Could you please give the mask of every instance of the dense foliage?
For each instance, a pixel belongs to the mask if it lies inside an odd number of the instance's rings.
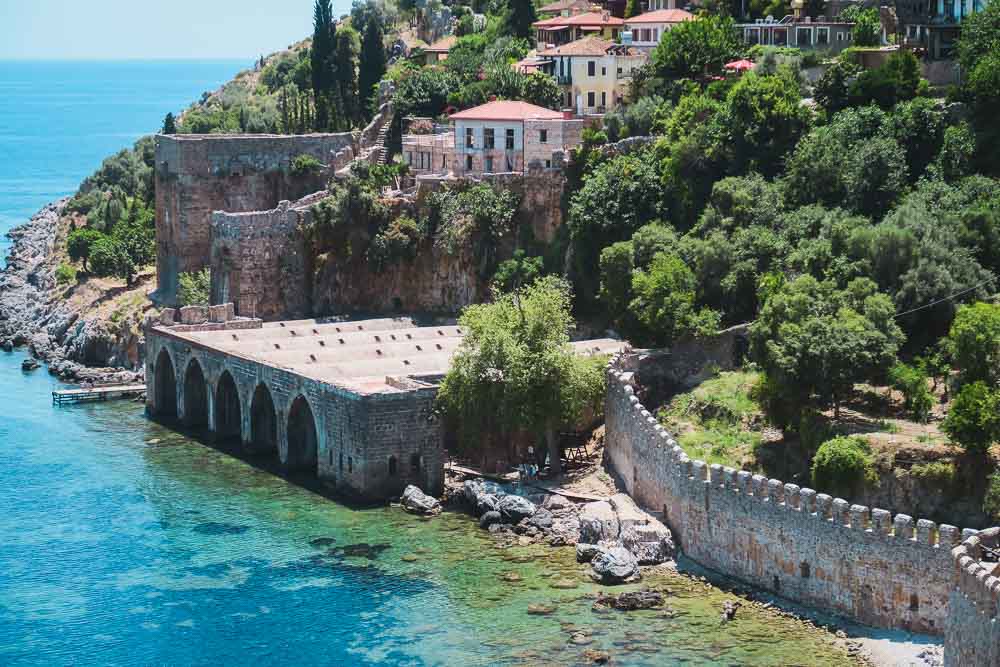
[[[870,447],[865,439],[858,437],[837,437],[825,442],[819,447],[813,460],[811,471],[813,485],[817,490],[842,497],[852,497],[869,475],[872,468]]]

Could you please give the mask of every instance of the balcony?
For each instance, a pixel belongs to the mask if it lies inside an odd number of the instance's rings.
[[[572,79],[571,75],[565,74],[567,75],[557,75],[556,78],[558,85],[572,85]]]

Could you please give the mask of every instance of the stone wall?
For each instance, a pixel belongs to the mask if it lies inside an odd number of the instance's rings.
[[[148,329],[146,367],[148,411],[154,415],[162,412],[165,401],[176,406],[177,420],[188,423],[190,415],[185,414],[187,377],[197,366],[204,378],[207,403],[207,430],[218,435],[217,408],[223,376],[228,376],[235,383],[240,409],[239,438],[248,453],[254,450],[251,405],[255,391],[263,385],[273,402],[277,431],[278,460],[283,466],[292,467],[294,458],[289,450],[289,425],[292,406],[300,397],[306,401],[314,420],[317,439],[315,474],[331,487],[349,497],[361,500],[376,500],[399,495],[408,483],[438,496],[443,490],[444,454],[440,423],[431,411],[437,387],[420,383],[409,389],[375,393],[357,392],[223,352],[174,335],[170,327],[156,326]],[[176,396],[158,396],[157,364],[164,352],[174,373]]]
[[[869,625],[940,635],[944,632],[948,600],[953,584],[952,549],[961,536],[957,527],[869,508],[778,480],[690,459],[638,399],[637,373],[642,374],[638,353],[616,356],[609,365],[606,404],[606,455],[633,498],[647,507],[660,509],[685,555],[703,566],[800,603],[845,616]]]
[[[1000,596],[1000,580],[996,575],[996,557],[988,558],[993,562],[984,563],[984,546],[993,549],[1000,547],[1000,528],[990,528],[970,537],[952,550],[953,570],[956,582],[949,599],[949,611],[945,629],[945,667],[991,667],[1000,664]]]
[[[282,200],[294,200],[323,188],[334,172],[352,159],[358,148],[351,133],[291,136],[261,135],[160,135],[156,137],[155,160],[158,301],[170,305],[176,302],[178,273],[201,270],[210,264],[210,218],[213,211],[245,212],[272,208]],[[293,158],[304,154],[311,155],[328,167],[319,172],[310,174],[291,174]]]

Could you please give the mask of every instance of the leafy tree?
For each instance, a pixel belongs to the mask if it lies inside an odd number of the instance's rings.
[[[514,252],[513,257],[500,263],[493,277],[492,288],[497,291],[504,292],[516,291],[522,287],[533,284],[543,274],[543,256],[528,256],[523,249],[519,249]]]
[[[881,37],[881,21],[878,9],[874,8],[870,8],[858,12],[854,19],[855,23],[853,30],[853,42],[855,46],[864,47],[873,47],[879,45]]]
[[[652,61],[656,75],[666,80],[721,74],[724,65],[742,54],[743,47],[731,18],[715,16],[710,16],[682,22],[664,34],[652,55]]]
[[[850,88],[852,82],[862,69],[850,60],[839,59],[824,72],[814,85],[813,96],[816,102],[829,114],[834,114],[850,106]]]
[[[337,30],[336,35],[335,59],[337,64],[336,75],[339,96],[342,101],[343,113],[347,121],[352,124],[361,122],[363,118],[362,110],[365,108],[359,100],[359,57],[361,46],[359,33],[351,27],[347,26]]]
[[[871,474],[873,467],[870,446],[864,438],[856,437],[837,437],[823,443],[817,451],[812,463],[811,470],[813,484],[817,490],[843,496],[853,495]]]
[[[960,306],[948,334],[948,341],[953,361],[961,372],[963,382],[968,383],[982,381],[993,387],[1000,382],[1000,306],[990,303],[979,302],[975,304]]]
[[[520,96],[523,100],[535,105],[555,110],[561,107],[562,96],[561,91],[554,78],[544,73],[535,71],[523,77],[522,84],[522,92]]]
[[[91,270],[98,276],[114,276],[125,280],[127,286],[132,286],[136,275],[141,268],[149,265],[155,258],[155,230],[152,224],[150,211],[144,210],[140,213],[134,209],[127,218],[119,222],[111,233],[95,241],[91,246],[89,255]]]
[[[207,268],[196,272],[188,272],[180,273],[178,277],[178,299],[181,306],[210,306],[210,289],[211,285],[210,272]]]
[[[538,19],[533,2],[530,0],[508,0],[507,4],[508,8],[505,20],[507,34],[516,37],[525,39],[531,37],[532,24]]]
[[[164,120],[162,129],[161,133],[165,135],[171,135],[177,133],[177,128],[174,116],[172,113],[167,113]]]
[[[972,172],[976,151],[976,136],[970,125],[966,122],[962,122],[956,125],[950,125],[945,128],[942,138],[941,147],[931,166],[931,176],[947,181],[952,181],[968,175]]]
[[[467,451],[482,453],[509,441],[509,436],[519,431],[546,436],[552,472],[557,475],[561,473],[560,456],[556,433],[561,423],[575,423],[587,406],[597,407],[603,387],[603,375],[595,370],[595,363],[576,359],[569,344],[570,310],[571,296],[567,285],[555,277],[546,277],[514,292],[496,295],[493,303],[472,305],[464,310],[459,321],[466,334],[438,393],[439,404],[457,426],[460,446]]]
[[[386,55],[384,43],[384,20],[375,8],[376,16],[370,17],[365,23],[362,35],[358,82],[358,86],[361,102],[361,108],[369,113],[373,106],[373,96],[375,92],[375,88],[386,72]]]
[[[990,518],[995,519],[1000,518],[1000,471],[995,471],[988,477],[988,486],[983,501],[983,510]]]
[[[972,72],[983,58],[993,57],[1000,52],[1000,7],[993,3],[986,3],[983,9],[964,18],[962,22],[962,31],[957,45],[958,57],[959,62],[965,72]]]
[[[686,335],[711,333],[718,329],[718,313],[704,309],[698,310],[695,305],[695,276],[678,255],[661,252],[654,257],[648,270],[636,270],[632,277],[632,292],[634,297],[628,308],[640,326],[629,335],[631,341],[640,345],[663,347],[669,346],[678,338]]]
[[[84,272],[88,271],[87,263],[92,249],[95,243],[102,239],[104,235],[99,231],[86,227],[82,227],[74,230],[69,234],[67,244],[67,251],[69,256],[72,261],[81,261]]]
[[[893,304],[889,298],[877,292],[875,284],[869,279],[855,279],[842,291],[830,282],[820,282],[809,276],[802,276],[785,284],[763,306],[758,319],[751,328],[751,341],[754,358],[761,364],[768,379],[782,395],[799,396],[800,405],[807,404],[816,397],[821,404],[832,404],[838,416],[840,403],[853,392],[854,383],[874,380],[883,374],[894,360],[904,336],[895,322]]]
[[[968,451],[976,453],[985,452],[991,444],[1000,439],[1000,392],[991,388],[981,381],[975,381],[963,386],[954,399],[942,424],[942,429],[956,442]]]
[[[897,51],[891,55],[881,67],[861,72],[850,85],[850,98],[852,106],[863,106],[873,103],[888,111],[899,102],[910,100],[917,96],[921,89],[921,81],[918,61],[911,51]]]
[[[928,378],[924,370],[918,366],[911,366],[898,361],[889,371],[889,379],[892,387],[904,394],[904,407],[913,419],[920,422],[927,422],[933,405],[933,397],[928,387]]]
[[[642,11],[639,0],[627,0],[624,14],[624,18],[627,19],[632,18],[640,14]]]
[[[444,111],[450,92],[459,85],[458,79],[450,72],[441,68],[427,67],[416,71],[402,79],[398,84],[394,96],[398,116],[403,117],[408,115],[436,117]]]

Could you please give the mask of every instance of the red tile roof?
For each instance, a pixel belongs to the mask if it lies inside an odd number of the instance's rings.
[[[585,6],[589,8],[597,9],[600,7],[590,3],[585,0],[557,0],[538,9],[538,13],[559,13],[565,10],[570,10],[577,7],[581,7]]]
[[[639,15],[624,21],[628,24],[665,23],[677,23],[695,19],[694,15],[686,11],[679,9],[661,9]]]
[[[624,25],[625,20],[599,12],[588,12],[565,17],[559,16],[538,21],[532,24],[535,28],[548,28],[560,26],[619,26]]]
[[[493,101],[479,106],[452,114],[449,119],[458,120],[493,120],[497,121],[552,120],[563,118],[562,113],[521,101]]]
[[[602,56],[606,54],[609,48],[615,44],[613,41],[594,36],[588,36],[561,46],[539,51],[538,56],[568,56],[572,55],[583,56]]]
[[[438,53],[445,53],[449,52],[450,48],[454,46],[457,40],[457,36],[451,35],[442,38],[438,40],[424,49],[425,52]]]

